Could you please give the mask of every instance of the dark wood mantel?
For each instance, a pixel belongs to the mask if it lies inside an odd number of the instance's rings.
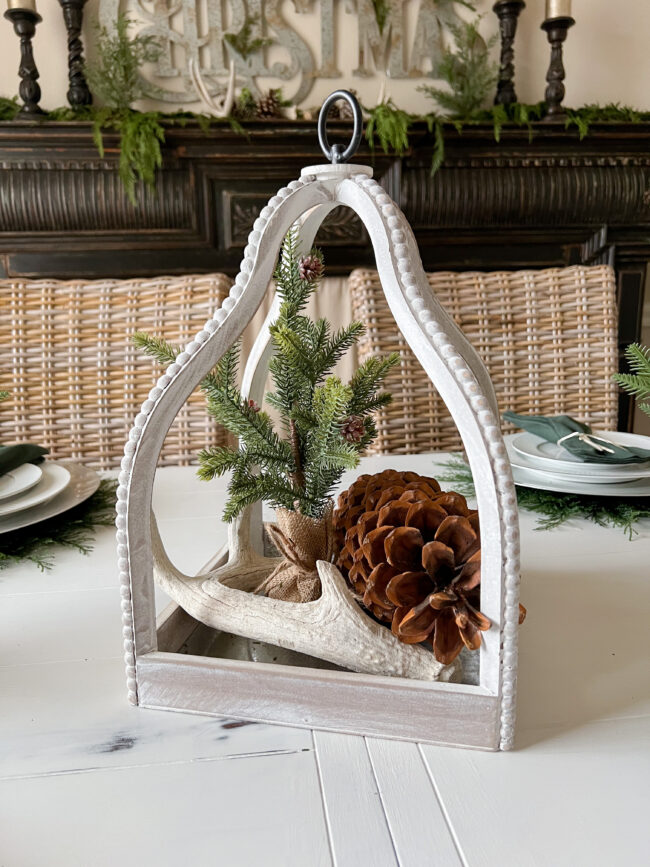
[[[222,126],[205,133],[195,126],[169,128],[155,191],[140,190],[138,206],[130,205],[117,174],[118,137],[107,133],[105,157],[99,158],[89,124],[16,122],[0,123],[0,276],[120,276],[217,270],[235,273],[253,220],[270,195],[297,175],[305,164],[322,162],[313,122],[260,122],[248,125],[246,137]],[[432,141],[424,126],[413,128],[411,149],[402,159],[362,150],[357,162],[373,162],[375,174],[402,208],[414,229],[426,269],[485,269],[559,266],[572,263],[612,261],[619,276],[621,346],[639,337],[646,263],[650,258],[650,124],[610,124],[594,127],[583,141],[562,126],[541,123],[527,129],[504,129],[497,144],[491,128],[446,129],[446,160],[434,179],[430,175]],[[374,261],[366,233],[354,215],[338,208],[321,231],[317,242],[325,249],[329,273],[342,273]],[[333,126],[332,137],[348,138],[348,125]],[[622,407],[622,424],[628,424],[628,403]]]

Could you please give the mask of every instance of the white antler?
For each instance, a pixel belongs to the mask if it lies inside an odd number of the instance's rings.
[[[390,97],[387,90],[387,83],[385,75],[381,82],[380,88],[377,100],[377,105],[381,105],[390,100]]]
[[[152,514],[152,548],[155,577],[160,586],[191,616],[210,627],[320,658],[353,671],[425,680],[449,680],[456,666],[445,666],[437,661],[432,652],[420,646],[402,644],[389,630],[366,615],[355,601],[340,572],[333,564],[322,561],[317,563],[322,589],[321,597],[314,602],[294,603],[255,595],[251,592],[279,561],[261,556],[246,545],[238,546],[226,564],[209,573],[192,577],[184,575],[169,561]],[[248,533],[248,519],[244,513],[233,534],[245,538]]]
[[[222,99],[218,100],[210,94],[200,71],[199,64],[192,56],[188,63],[188,69],[191,80],[197,93],[209,110],[211,114],[217,117],[227,117],[230,113],[234,104],[235,82],[236,78],[234,61],[230,60],[229,76],[225,94]]]

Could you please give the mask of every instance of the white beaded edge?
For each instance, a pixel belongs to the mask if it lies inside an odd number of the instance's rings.
[[[440,324],[429,310],[424,309],[424,302],[417,288],[417,279],[409,269],[407,235],[411,233],[405,216],[376,180],[358,174],[352,179],[374,202],[376,210],[387,231],[397,267],[397,275],[404,297],[432,346],[446,361],[447,367],[466,396],[489,451],[499,506],[499,517],[504,544],[502,549],[504,585],[500,661],[501,679],[500,726],[500,750],[512,749],[514,738],[518,645],[518,606],[520,575],[520,556],[517,501],[511,472],[499,426],[485,396],[473,393],[480,390],[474,374],[459,355]]]
[[[131,430],[125,448],[118,480],[116,517],[118,558],[128,699],[133,704],[137,704],[137,690],[134,624],[128,551],[126,515],[128,508],[128,485],[133,457],[147,419],[165,391],[198,349],[216,333],[243,293],[252,273],[261,231],[270,217],[287,196],[296,190],[315,181],[315,176],[307,175],[279,190],[262,210],[251,231],[239,272],[227,298],[213,316],[160,378],[143,404]],[[485,397],[471,395],[472,386],[476,387],[475,377],[444,333],[440,325],[428,310],[423,310],[415,276],[408,269],[407,251],[405,228],[410,232],[404,215],[376,181],[360,173],[352,179],[373,198],[378,212],[387,230],[398,266],[400,284],[407,302],[435,350],[446,359],[448,366],[462,390],[468,396],[479,427],[485,439],[495,468],[498,461],[505,462],[505,452],[499,429]],[[505,540],[504,561],[505,586],[501,658],[502,693],[500,715],[500,748],[504,750],[513,747],[517,658],[519,562],[516,498],[507,461],[504,470],[495,473],[496,488],[500,506],[500,522]]]
[[[134,454],[141,437],[148,417],[153,411],[164,393],[200,348],[215,336],[243,293],[253,272],[262,230],[272,215],[289,195],[316,180],[312,175],[292,181],[276,193],[261,211],[250,232],[239,272],[227,297],[199,332],[186,346],[173,363],[169,365],[150,392],[135,419],[126,443],[118,477],[116,512],[116,535],[121,602],[124,661],[126,670],[128,699],[131,704],[138,704],[134,616],[130,574],[127,522],[129,483]]]

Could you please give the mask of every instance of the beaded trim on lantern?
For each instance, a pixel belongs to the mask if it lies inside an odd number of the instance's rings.
[[[388,232],[402,290],[409,306],[422,325],[432,345],[447,362],[448,366],[470,403],[497,471],[494,475],[497,490],[502,506],[501,530],[506,541],[504,564],[505,589],[501,615],[504,622],[500,661],[502,694],[500,720],[500,749],[507,750],[512,748],[514,736],[518,627],[518,600],[520,577],[520,554],[517,529],[518,515],[515,490],[509,463],[498,425],[486,397],[477,393],[478,389],[474,375],[460,356],[440,325],[426,308],[414,274],[410,270],[409,248],[405,241],[411,232],[403,213],[375,180],[364,175],[354,175],[353,181],[368,194]]]
[[[142,405],[140,413],[136,417],[124,450],[118,482],[116,511],[117,545],[123,631],[124,664],[126,668],[128,701],[137,705],[137,689],[135,655],[135,637],[128,549],[127,513],[128,509],[128,484],[134,455],[143,432],[145,423],[164,392],[203,344],[210,340],[220,326],[226,319],[243,293],[252,272],[262,230],[279,205],[294,192],[315,181],[315,176],[307,175],[290,183],[271,198],[256,220],[250,233],[238,274],[228,296],[219,308],[172,364],[168,366]]]
[[[411,270],[411,252],[409,248],[412,233],[402,213],[380,185],[365,173],[352,174],[352,180],[374,204],[376,211],[386,230],[404,298],[437,354],[445,360],[446,366],[468,400],[477,425],[488,451],[500,509],[501,534],[505,541],[503,566],[504,592],[501,615],[503,638],[500,659],[501,694],[500,721],[500,748],[511,749],[514,733],[514,701],[516,677],[518,615],[519,555],[516,498],[509,465],[498,425],[487,398],[482,395],[475,375],[449,339],[421,296],[415,274]],[[201,347],[211,339],[227,318],[249,283],[263,230],[271,216],[292,193],[317,182],[323,191],[330,180],[308,173],[277,192],[261,212],[250,233],[239,273],[229,295],[214,315],[160,378],[136,418],[127,443],[119,477],[117,513],[117,536],[123,618],[124,651],[129,701],[137,703],[134,623],[129,574],[127,516],[128,508],[128,486],[133,459],[148,417],[165,391]]]

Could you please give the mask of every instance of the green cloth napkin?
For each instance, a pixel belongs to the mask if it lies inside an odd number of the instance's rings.
[[[577,435],[563,441],[561,446],[584,462],[606,464],[618,464],[639,463],[650,460],[650,450],[628,446],[617,445],[609,441],[603,441],[596,435],[580,439]],[[591,428],[567,415],[552,416],[548,417],[539,415],[522,415],[509,411],[503,413],[503,418],[521,428],[554,443],[572,433],[591,434]]]
[[[29,443],[25,443],[6,446],[0,446],[0,476],[1,476],[26,463],[38,463],[43,460],[43,456],[49,453],[49,450],[40,446]]]

